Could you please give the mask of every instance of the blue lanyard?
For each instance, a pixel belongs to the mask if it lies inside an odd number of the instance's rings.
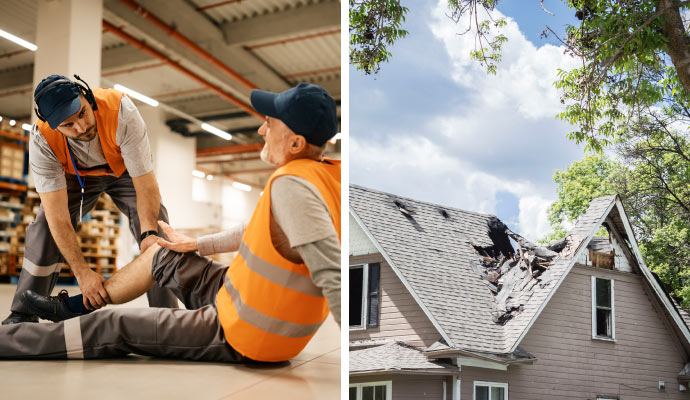
[[[84,187],[85,187],[80,176],[75,162],[74,159],[69,142],[67,138],[65,138],[65,140],[72,163],[78,179],[79,184],[81,188],[80,212],[79,218],[79,222],[83,221],[82,220],[82,215],[84,195]]]

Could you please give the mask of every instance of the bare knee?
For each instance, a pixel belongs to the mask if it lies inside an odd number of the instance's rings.
[[[160,248],[158,244],[153,244],[134,260],[116,272],[111,278],[106,281],[104,286],[113,304],[120,304],[131,300],[146,292],[154,283],[151,271],[154,255]]]

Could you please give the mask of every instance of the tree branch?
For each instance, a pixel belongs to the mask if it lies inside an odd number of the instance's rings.
[[[542,10],[548,14],[553,16],[554,14],[546,9],[544,6],[544,0],[540,0],[540,2]]]

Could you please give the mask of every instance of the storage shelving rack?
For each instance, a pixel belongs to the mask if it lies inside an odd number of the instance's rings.
[[[10,275],[12,261],[11,259],[12,241],[16,234],[16,228],[21,221],[21,211],[24,207],[27,190],[28,159],[27,154],[29,137],[27,132],[20,128],[8,124],[6,120],[0,122],[0,278],[7,280]]]

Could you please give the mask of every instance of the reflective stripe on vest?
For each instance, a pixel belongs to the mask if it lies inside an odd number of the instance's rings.
[[[321,289],[315,286],[310,276],[308,276],[292,272],[270,263],[253,254],[247,245],[243,241],[240,246],[239,253],[244,259],[248,267],[253,271],[264,278],[274,283],[299,292],[305,294],[317,297],[323,297]]]
[[[242,301],[239,293],[233,285],[228,275],[225,276],[225,288],[229,294],[238,314],[241,319],[255,327],[269,333],[291,338],[297,338],[309,336],[315,334],[319,327],[322,325],[323,321],[317,324],[298,324],[278,319],[262,313],[254,309]]]

